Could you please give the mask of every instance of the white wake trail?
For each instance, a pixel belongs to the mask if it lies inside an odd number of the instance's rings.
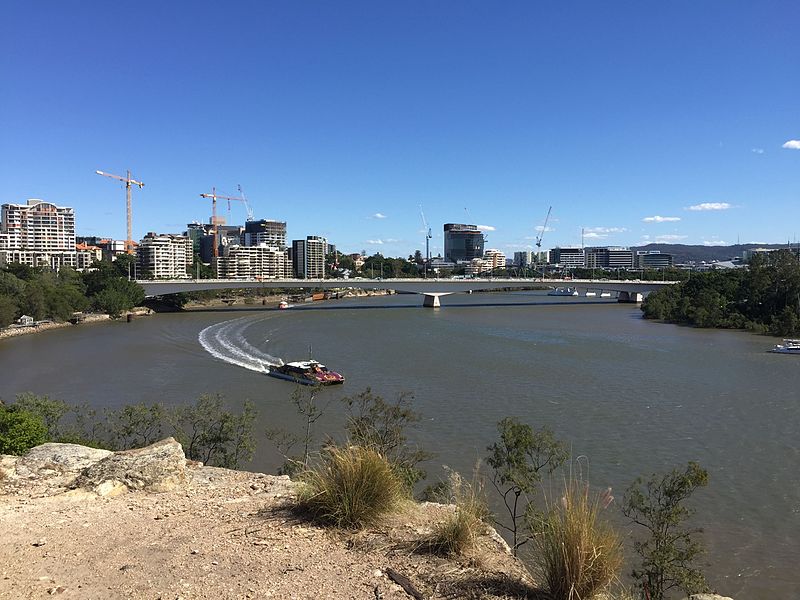
[[[265,372],[269,366],[279,366],[284,363],[281,359],[268,354],[250,344],[244,336],[245,330],[255,323],[251,317],[244,317],[208,326],[198,334],[198,340],[202,347],[214,357],[229,363],[257,372]]]

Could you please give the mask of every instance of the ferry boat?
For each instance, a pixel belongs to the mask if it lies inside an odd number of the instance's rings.
[[[593,291],[586,291],[584,295],[586,297],[595,297],[597,296],[597,292]]]
[[[548,296],[565,296],[576,297],[580,295],[576,288],[572,287],[558,287],[548,292]]]
[[[267,374],[273,377],[290,381],[304,385],[331,385],[344,383],[345,379],[341,374],[330,370],[324,365],[314,360],[290,362],[280,366],[271,366]]]
[[[782,344],[778,344],[773,348],[768,351],[774,353],[791,354],[800,354],[800,339],[784,339]]]

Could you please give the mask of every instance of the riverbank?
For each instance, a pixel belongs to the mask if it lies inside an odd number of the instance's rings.
[[[360,297],[385,296],[394,294],[393,290],[363,290],[359,288],[349,289],[343,288],[339,290],[332,290],[332,292],[321,294],[315,298],[315,294],[279,294],[260,296],[251,296],[239,295],[222,298],[215,298],[204,300],[193,300],[188,302],[183,306],[183,310],[204,309],[217,307],[246,306],[256,308],[260,306],[275,308],[282,302],[293,304],[302,304],[325,300],[333,300]]]
[[[38,323],[34,325],[22,326],[11,326],[4,329],[0,329],[0,340],[40,333],[51,330],[76,326],[93,323],[106,322],[113,318],[108,314],[102,313],[87,313],[82,315],[74,322],[61,322],[51,321]],[[120,317],[122,319],[133,317],[148,316],[154,313],[151,309],[140,307],[127,312]]]

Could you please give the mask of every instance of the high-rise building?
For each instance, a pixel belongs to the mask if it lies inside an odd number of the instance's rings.
[[[136,251],[138,278],[171,279],[188,278],[193,262],[193,243],[189,237],[171,234],[157,234],[150,232],[142,239]]]
[[[60,207],[40,199],[29,199],[26,204],[3,204],[0,208],[0,264],[17,262],[31,266],[45,266],[56,269],[64,265],[77,267],[77,257],[75,235],[75,219],[74,210],[70,207]]]
[[[456,263],[461,262],[468,262],[475,258],[481,258],[484,253],[484,238],[483,234],[476,225],[448,223],[444,225],[444,256],[445,260]]]
[[[287,253],[285,249],[263,244],[255,246],[230,245],[224,248],[223,255],[217,259],[217,274],[219,278],[228,279],[276,279],[285,277],[290,266],[287,259]]]
[[[249,246],[257,246],[263,244],[285,250],[287,243],[286,222],[262,219],[257,221],[246,221],[243,238],[244,245]]]
[[[606,268],[610,269],[621,268],[633,268],[634,264],[634,254],[629,248],[617,247],[589,247],[585,249],[585,266],[588,268]]]
[[[550,250],[548,261],[551,265],[556,265],[562,268],[570,269],[571,268],[582,268],[585,264],[585,260],[584,249],[579,247],[571,247],[566,248],[556,247]]]
[[[323,278],[325,274],[325,258],[328,246],[326,238],[317,236],[307,236],[306,240],[293,240],[292,245],[292,260],[294,273],[299,278],[312,279]]]
[[[533,253],[529,250],[524,251],[518,251],[514,252],[513,259],[513,265],[519,267],[529,267],[533,265]]]

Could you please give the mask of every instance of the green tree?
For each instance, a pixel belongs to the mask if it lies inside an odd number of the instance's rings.
[[[187,458],[209,465],[235,469],[242,463],[251,459],[255,448],[253,429],[256,413],[254,404],[249,401],[245,402],[241,413],[237,414],[225,408],[223,396],[217,395],[202,395],[195,404],[177,407],[169,411],[168,419],[177,439],[182,445]]]
[[[164,422],[167,414],[162,404],[152,404],[139,403],[130,405],[126,405],[117,410],[106,411],[107,426],[111,437],[111,441],[114,447],[119,450],[144,447],[156,442],[164,437]]]
[[[303,419],[302,430],[299,434],[280,428],[267,429],[266,435],[276,446],[283,456],[285,461],[279,470],[279,474],[286,475],[293,475],[308,468],[310,454],[315,442],[314,426],[317,420],[321,418],[330,403],[330,399],[321,408],[317,403],[317,398],[322,388],[318,385],[302,387],[298,385],[292,394],[291,399],[296,408],[297,412]],[[299,444],[303,447],[301,455],[291,454],[292,449]]]
[[[94,296],[94,303],[97,309],[101,311],[109,314],[113,317],[118,317],[123,311],[131,309],[144,301],[144,291],[142,287],[135,282],[120,278],[114,278],[107,281],[105,286]]]
[[[0,403],[0,454],[22,455],[32,448],[48,441],[47,428],[39,416],[24,410],[20,410],[15,407],[6,407]]]
[[[52,399],[46,395],[37,395],[30,392],[26,392],[17,395],[13,406],[19,409],[37,416],[44,424],[47,430],[49,438],[57,442],[62,435],[62,421],[64,417],[71,409],[70,405],[63,401],[58,399]]]
[[[419,465],[433,456],[429,453],[409,445],[406,431],[420,421],[420,415],[412,409],[413,397],[409,394],[399,394],[395,402],[388,402],[368,388],[361,393],[341,399],[347,405],[348,415],[345,427],[350,443],[367,448],[371,448],[386,458],[403,481],[409,491],[413,489],[414,485],[426,477],[426,473]]]
[[[516,556],[518,549],[529,541],[530,537],[521,533],[521,519],[525,516],[529,503],[527,495],[534,491],[536,484],[542,479],[542,473],[550,474],[565,462],[567,453],[564,443],[556,439],[552,431],[546,427],[537,430],[513,417],[506,417],[497,424],[500,440],[486,448],[489,452],[487,463],[492,469],[492,484],[501,496],[509,515],[509,523],[495,522],[512,535],[512,552]]]
[[[653,474],[646,481],[640,477],[627,489],[623,502],[623,514],[648,532],[647,539],[634,541],[634,549],[641,558],[641,566],[633,570],[632,575],[650,600],[662,600],[670,589],[678,588],[689,594],[703,591],[707,588],[702,570],[692,563],[703,553],[703,547],[694,537],[701,529],[687,527],[686,521],[695,512],[684,504],[697,488],[707,486],[709,474],[695,462],[689,462],[684,470],[674,469],[666,474]]]
[[[18,306],[12,297],[6,295],[0,294],[0,328],[6,327],[14,322],[18,317]]]

